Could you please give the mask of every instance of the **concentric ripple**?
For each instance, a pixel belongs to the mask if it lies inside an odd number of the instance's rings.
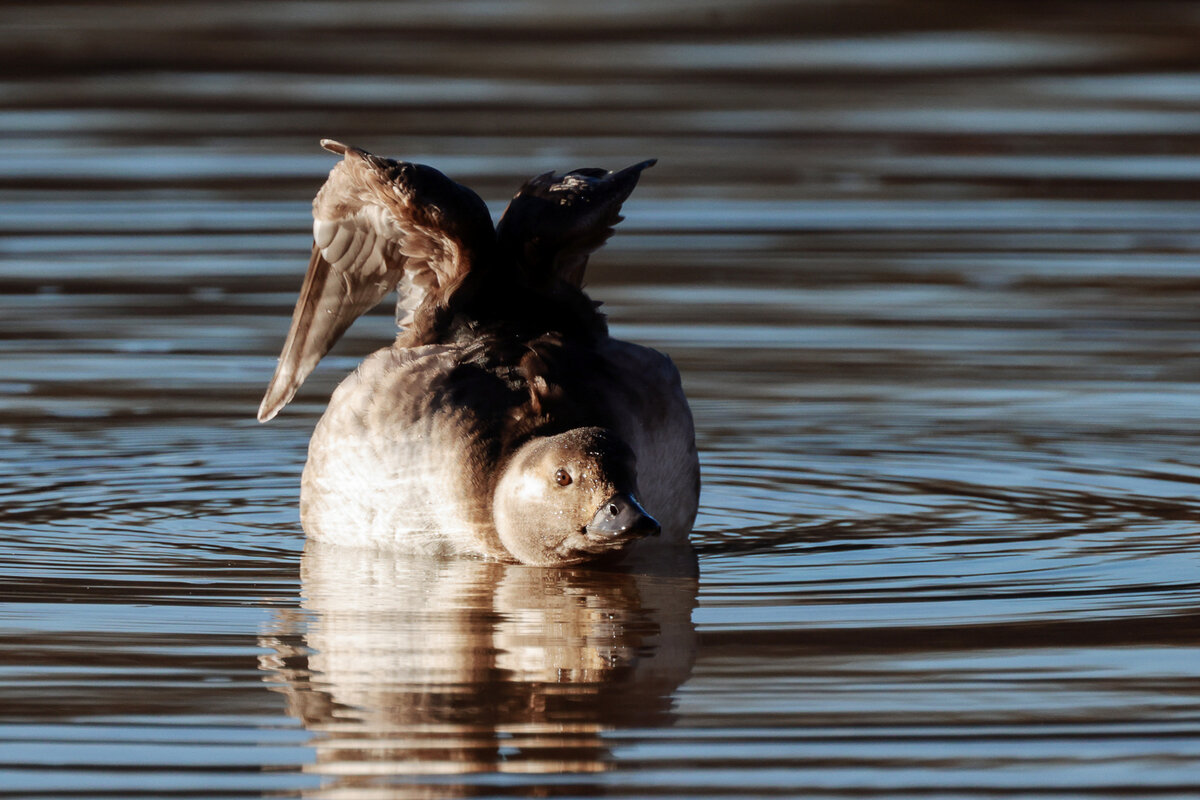
[[[5,6],[0,147],[0,797],[1088,797],[1193,798],[1200,783],[1200,283],[1199,19],[1187,3],[644,2],[639,4],[287,2],[112,3],[18,2]],[[436,167],[478,190],[497,215],[521,180],[549,169],[622,165],[657,156],[587,278],[618,335],[657,347],[676,359],[695,413],[705,483],[695,537],[700,577],[417,560],[306,548],[297,521],[298,484],[309,434],[334,384],[392,333],[389,309],[359,321],[280,418],[262,427],[252,418],[279,349],[308,253],[308,203],[332,161],[315,143],[326,135]]]

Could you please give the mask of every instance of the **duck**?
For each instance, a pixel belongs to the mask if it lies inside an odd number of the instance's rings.
[[[322,147],[341,156],[313,201],[313,247],[282,351],[257,413],[266,423],[288,404],[317,364],[357,318],[396,290],[397,339],[368,357],[338,385],[312,434],[301,479],[300,518],[310,541],[549,566],[618,560],[650,542],[686,543],[699,508],[700,474],[693,419],[676,365],[661,351],[611,337],[604,314],[583,288],[587,261],[614,232],[624,203],[653,159],[615,171],[593,168],[544,173],[523,183],[496,224],[480,195],[429,166],[386,158],[325,138]]]

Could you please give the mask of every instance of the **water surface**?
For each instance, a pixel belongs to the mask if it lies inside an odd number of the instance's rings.
[[[6,6],[0,104],[0,797],[456,797],[460,796],[1193,797],[1200,782],[1200,194],[1200,17],[1188,3],[897,3],[652,2],[588,7],[552,3],[17,3]],[[626,207],[627,221],[589,269],[590,292],[605,303],[615,333],[671,353],[695,410],[705,486],[695,535],[700,579],[403,559],[305,548],[297,514],[298,480],[309,434],[335,382],[392,334],[388,308],[358,323],[279,418],[263,427],[253,417],[284,335],[309,248],[308,203],[333,161],[315,145],[322,135],[437,167],[478,190],[497,214],[522,179],[544,171],[660,158]]]

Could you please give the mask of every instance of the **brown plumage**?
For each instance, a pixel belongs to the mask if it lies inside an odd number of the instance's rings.
[[[271,420],[291,398],[313,368],[353,322],[395,288],[400,287],[399,322],[410,325],[417,309],[444,307],[448,297],[477,263],[494,248],[494,234],[486,206],[474,192],[457,184],[430,167],[393,161],[331,140],[321,140],[323,148],[346,156],[333,170],[313,202],[314,242],[310,263],[279,364],[259,411],[259,421]]]
[[[343,542],[444,550],[533,563],[572,563],[625,548],[659,521],[674,540],[684,539],[696,512],[698,474],[690,414],[673,365],[660,353],[610,338],[603,317],[582,289],[586,259],[607,240],[647,161],[617,172],[592,169],[534,177],[516,194],[495,231],[485,206],[475,193],[429,167],[382,158],[326,139],[323,146],[344,156],[314,200],[314,250],[279,363],[259,410],[259,420],[269,420],[288,402],[316,364],[358,316],[398,288],[397,320],[405,327],[393,345],[373,355],[339,387],[313,437],[302,489],[302,516],[309,536]]]

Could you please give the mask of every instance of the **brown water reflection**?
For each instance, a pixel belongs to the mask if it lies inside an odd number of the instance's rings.
[[[612,755],[603,735],[618,728],[656,728],[672,725],[673,692],[688,678],[695,654],[695,631],[691,620],[698,584],[694,577],[655,576],[593,570],[538,568],[471,561],[428,561],[403,555],[308,544],[301,561],[302,602],[299,610],[279,610],[272,632],[261,641],[274,652],[259,660],[288,698],[288,711],[313,732],[316,759],[304,770],[333,778],[322,786],[322,795],[341,787],[402,786],[397,776],[477,773],[591,773],[612,769]]]
[[[1193,797],[1200,782],[1200,501],[1200,48],[1195,3],[683,0],[583,5],[542,0],[453,2],[6,2],[0,41],[0,417],[0,797],[348,795],[810,797]],[[332,162],[315,144],[324,135],[433,165],[479,190],[496,213],[529,174],[658,158],[588,277],[617,334],[668,351],[679,365],[696,417],[705,489],[695,535],[700,581],[466,564],[350,563],[304,553],[295,504],[306,442],[333,384],[391,336],[391,314],[361,320],[270,428],[252,419],[287,325],[308,249],[308,204]]]

